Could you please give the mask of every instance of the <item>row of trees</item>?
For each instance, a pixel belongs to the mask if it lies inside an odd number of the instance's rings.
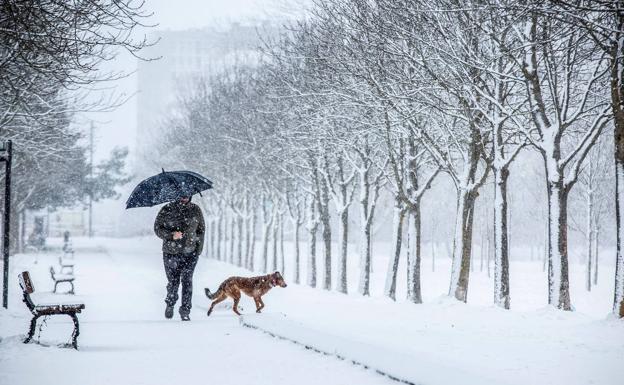
[[[121,49],[136,54],[149,43],[142,39],[137,40],[133,37],[149,15],[144,9],[142,1],[81,1],[69,2],[62,0],[28,1],[10,0],[0,2],[0,114],[0,139],[14,141],[12,215],[12,246],[18,246],[20,223],[26,210],[72,206],[84,202],[86,196],[92,196],[95,200],[115,196],[114,187],[128,180],[122,170],[127,153],[125,149],[115,149],[110,158],[97,165],[90,164],[85,155],[84,129],[76,124],[76,115],[85,112],[106,111],[120,104],[124,100],[112,94],[95,92],[98,84],[118,79],[125,74],[101,72],[100,64],[114,59]]]
[[[192,92],[181,95],[177,111],[168,123],[161,153],[168,153],[183,166],[203,170],[216,179],[219,189],[207,205],[211,254],[224,259],[223,240],[228,231],[228,261],[257,271],[280,266],[276,251],[269,261],[270,238],[274,250],[286,219],[292,224],[295,246],[295,281],[299,283],[300,233],[304,227],[309,237],[307,285],[316,286],[316,240],[319,230],[324,259],[322,288],[332,289],[332,274],[337,274],[335,290],[347,291],[346,265],[350,206],[357,205],[360,213],[360,294],[370,294],[371,231],[381,190],[388,190],[394,198],[393,252],[386,282],[385,294],[394,299],[404,227],[409,227],[408,300],[421,303],[422,199],[436,179],[448,178],[455,187],[457,201],[449,295],[466,302],[468,294],[476,201],[485,183],[492,180],[495,193],[491,205],[494,246],[494,303],[509,309],[508,184],[511,166],[522,151],[536,151],[541,155],[547,202],[548,303],[562,310],[571,310],[568,269],[568,197],[579,179],[596,142],[614,126],[618,247],[614,311],[624,317],[624,261],[620,245],[624,230],[620,219],[624,173],[623,150],[624,114],[622,110],[623,4],[619,1],[588,1],[424,0],[316,0],[308,18],[265,44],[261,61],[239,66],[199,81]],[[255,235],[259,224],[262,243],[259,267],[254,265]],[[341,247],[337,256],[332,256],[331,242],[337,233]],[[332,259],[337,258],[337,271],[332,271]]]

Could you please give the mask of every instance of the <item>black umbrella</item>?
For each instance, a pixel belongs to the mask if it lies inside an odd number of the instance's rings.
[[[137,185],[126,202],[126,208],[143,207],[149,207],[168,202],[175,201],[182,197],[188,197],[205,190],[212,188],[212,182],[198,173],[187,171],[171,171],[167,172],[164,170],[160,173],[144,180]]]

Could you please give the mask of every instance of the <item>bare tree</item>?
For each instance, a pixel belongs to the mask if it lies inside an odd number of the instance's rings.
[[[555,5],[547,7],[540,7],[539,11],[545,15],[582,30],[593,42],[596,49],[601,51],[608,59],[610,106],[614,127],[615,190],[616,244],[616,267],[613,312],[624,319],[624,221],[622,217],[624,210],[624,149],[624,83],[624,38],[624,4],[620,1],[603,1],[589,2],[577,0],[552,0],[546,5]]]
[[[583,161],[608,120],[609,105],[596,95],[603,86],[608,68],[604,53],[596,59],[588,62],[595,50],[588,44],[589,34],[562,23],[556,23],[535,11],[528,11],[521,24],[514,29],[518,40],[518,48],[503,44],[502,49],[521,70],[528,99],[535,132],[526,132],[530,142],[542,155],[546,172],[549,215],[548,227],[549,285],[549,304],[564,310],[571,310],[569,290],[567,236],[567,202],[569,191],[576,181]],[[563,155],[562,142],[568,138],[569,131],[582,131],[581,139],[572,145],[572,150]]]

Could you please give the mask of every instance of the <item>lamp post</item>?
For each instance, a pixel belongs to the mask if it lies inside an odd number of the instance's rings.
[[[8,140],[0,142],[0,161],[5,162],[5,202],[4,215],[3,238],[3,307],[8,308],[8,290],[9,268],[9,255],[10,215],[11,176],[12,148],[12,140]]]

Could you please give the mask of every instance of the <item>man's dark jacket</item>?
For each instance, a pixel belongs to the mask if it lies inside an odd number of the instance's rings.
[[[158,214],[154,226],[154,230],[157,236],[163,240],[163,252],[167,254],[185,254],[192,253],[201,254],[203,248],[205,228],[204,218],[200,208],[196,204],[189,202],[185,204],[178,202],[173,202],[164,206]],[[173,239],[173,231],[182,231],[183,237],[177,241]]]

